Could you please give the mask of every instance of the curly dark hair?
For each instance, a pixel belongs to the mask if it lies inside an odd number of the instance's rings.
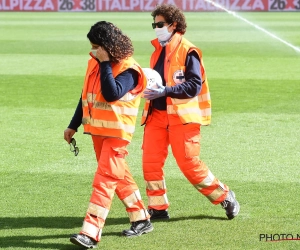
[[[187,23],[186,25],[185,17],[183,13],[177,6],[170,4],[160,4],[159,6],[158,4],[152,12],[151,15],[155,20],[155,17],[159,15],[164,17],[166,22],[169,24],[171,24],[175,22],[177,22],[177,25],[175,30],[174,31],[174,32],[178,32],[182,34],[184,34],[186,31]]]
[[[111,61],[117,63],[124,59],[129,57],[133,55],[134,50],[131,39],[126,35],[117,27],[113,24],[109,22],[103,21],[99,21],[92,26],[87,36],[87,37],[91,43],[98,45],[104,48],[108,53]]]

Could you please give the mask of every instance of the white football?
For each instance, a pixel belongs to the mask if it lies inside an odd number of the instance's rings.
[[[151,88],[154,89],[158,88],[158,85],[162,85],[162,79],[159,73],[153,69],[149,68],[142,68],[143,71],[147,79],[147,88]]]

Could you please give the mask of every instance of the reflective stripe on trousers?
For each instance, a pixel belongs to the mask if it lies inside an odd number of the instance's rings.
[[[93,189],[89,204],[82,228],[80,233],[86,234],[95,240],[100,242],[102,230],[104,226],[106,218],[109,212],[113,197],[115,192],[125,206],[131,222],[148,219],[150,217],[144,205],[138,188],[130,172],[124,157],[128,154],[126,148],[128,142],[124,140],[116,138],[96,136],[92,136],[95,151],[98,164],[93,183]]]
[[[168,145],[171,145],[172,152],[181,171],[193,186],[210,200],[214,204],[218,204],[224,200],[228,192],[229,188],[218,180],[210,171],[204,162],[199,159],[200,149],[200,125],[191,123],[184,125],[180,122],[179,117],[168,116],[166,111],[154,110],[151,117],[145,126],[144,136],[142,150],[143,148],[143,168],[144,178],[146,182],[146,190],[148,198],[148,207],[155,209],[167,209],[169,205],[166,193],[166,186],[164,176],[163,167],[168,154]]]

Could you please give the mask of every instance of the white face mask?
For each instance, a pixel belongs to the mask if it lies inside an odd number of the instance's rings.
[[[96,55],[97,49],[91,49],[91,53],[96,57]]]
[[[164,42],[168,41],[171,37],[173,32],[169,32],[168,29],[169,26],[164,26],[161,28],[155,28],[155,32],[157,37],[160,42]]]

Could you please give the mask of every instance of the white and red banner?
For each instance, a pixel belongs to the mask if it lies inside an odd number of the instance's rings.
[[[174,4],[186,12],[201,12],[223,11],[216,7],[208,1],[202,0],[0,0],[0,11],[29,11],[70,12],[99,12],[103,11],[108,12],[128,12],[151,11],[154,9],[157,4],[165,3]],[[212,0],[216,3],[231,11],[285,11],[295,12],[300,10],[300,0]]]

